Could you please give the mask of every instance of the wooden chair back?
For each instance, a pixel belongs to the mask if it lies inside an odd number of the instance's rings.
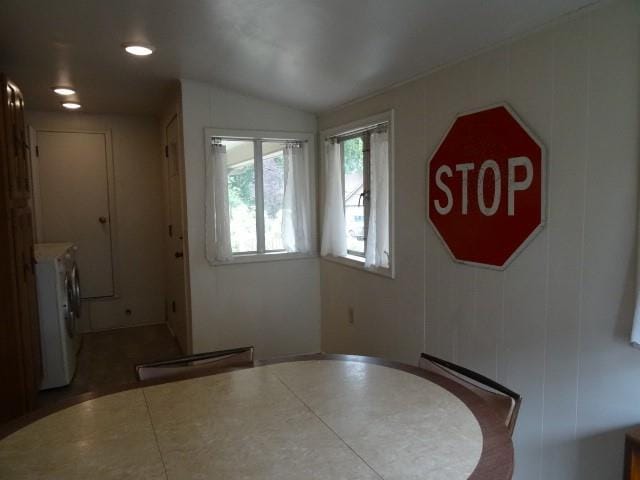
[[[192,372],[205,373],[214,373],[224,368],[233,367],[253,366],[254,346],[219,351],[185,356],[169,360],[145,364],[136,366],[136,373],[139,381],[146,380],[170,378]]]
[[[420,359],[420,367],[435,374],[446,377],[470,389],[486,402],[504,422],[511,436],[515,427],[522,399],[520,395],[504,386],[478,373],[453,363],[422,352]]]

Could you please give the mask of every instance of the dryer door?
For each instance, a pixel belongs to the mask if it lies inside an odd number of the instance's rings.
[[[70,282],[70,287],[69,300],[72,311],[76,320],[81,317],[81,298],[80,279],[77,264],[74,262],[69,274]]]
[[[65,276],[65,299],[63,306],[63,310],[67,335],[71,338],[75,337],[76,325],[76,321],[75,310],[73,304],[74,292],[72,276],[72,272],[67,272]]]

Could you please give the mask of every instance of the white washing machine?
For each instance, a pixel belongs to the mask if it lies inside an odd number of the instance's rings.
[[[41,389],[46,389],[68,385],[73,378],[76,368],[76,357],[81,335],[77,330],[77,320],[80,315],[80,283],[75,258],[76,247],[70,243],[44,243],[35,245],[36,273],[43,362],[43,377]]]

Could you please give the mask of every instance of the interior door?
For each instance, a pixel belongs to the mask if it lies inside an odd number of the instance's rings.
[[[178,137],[178,123],[175,117],[168,125],[166,131],[166,150],[168,189],[168,225],[167,230],[168,240],[167,244],[168,286],[168,319],[169,325],[174,333],[183,352],[189,353],[189,331],[186,306],[184,243],[183,211],[182,206],[182,179],[180,167],[180,157]]]
[[[45,131],[37,130],[38,158],[38,191],[41,242],[71,242],[77,245],[77,262],[82,281],[82,293],[83,299],[114,296],[111,217],[109,191],[109,158],[107,154],[107,133]]]

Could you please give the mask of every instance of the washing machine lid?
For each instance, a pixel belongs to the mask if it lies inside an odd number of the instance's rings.
[[[74,243],[39,243],[34,245],[34,255],[37,263],[42,263],[54,261],[59,258],[63,257],[68,251],[74,247]]]

